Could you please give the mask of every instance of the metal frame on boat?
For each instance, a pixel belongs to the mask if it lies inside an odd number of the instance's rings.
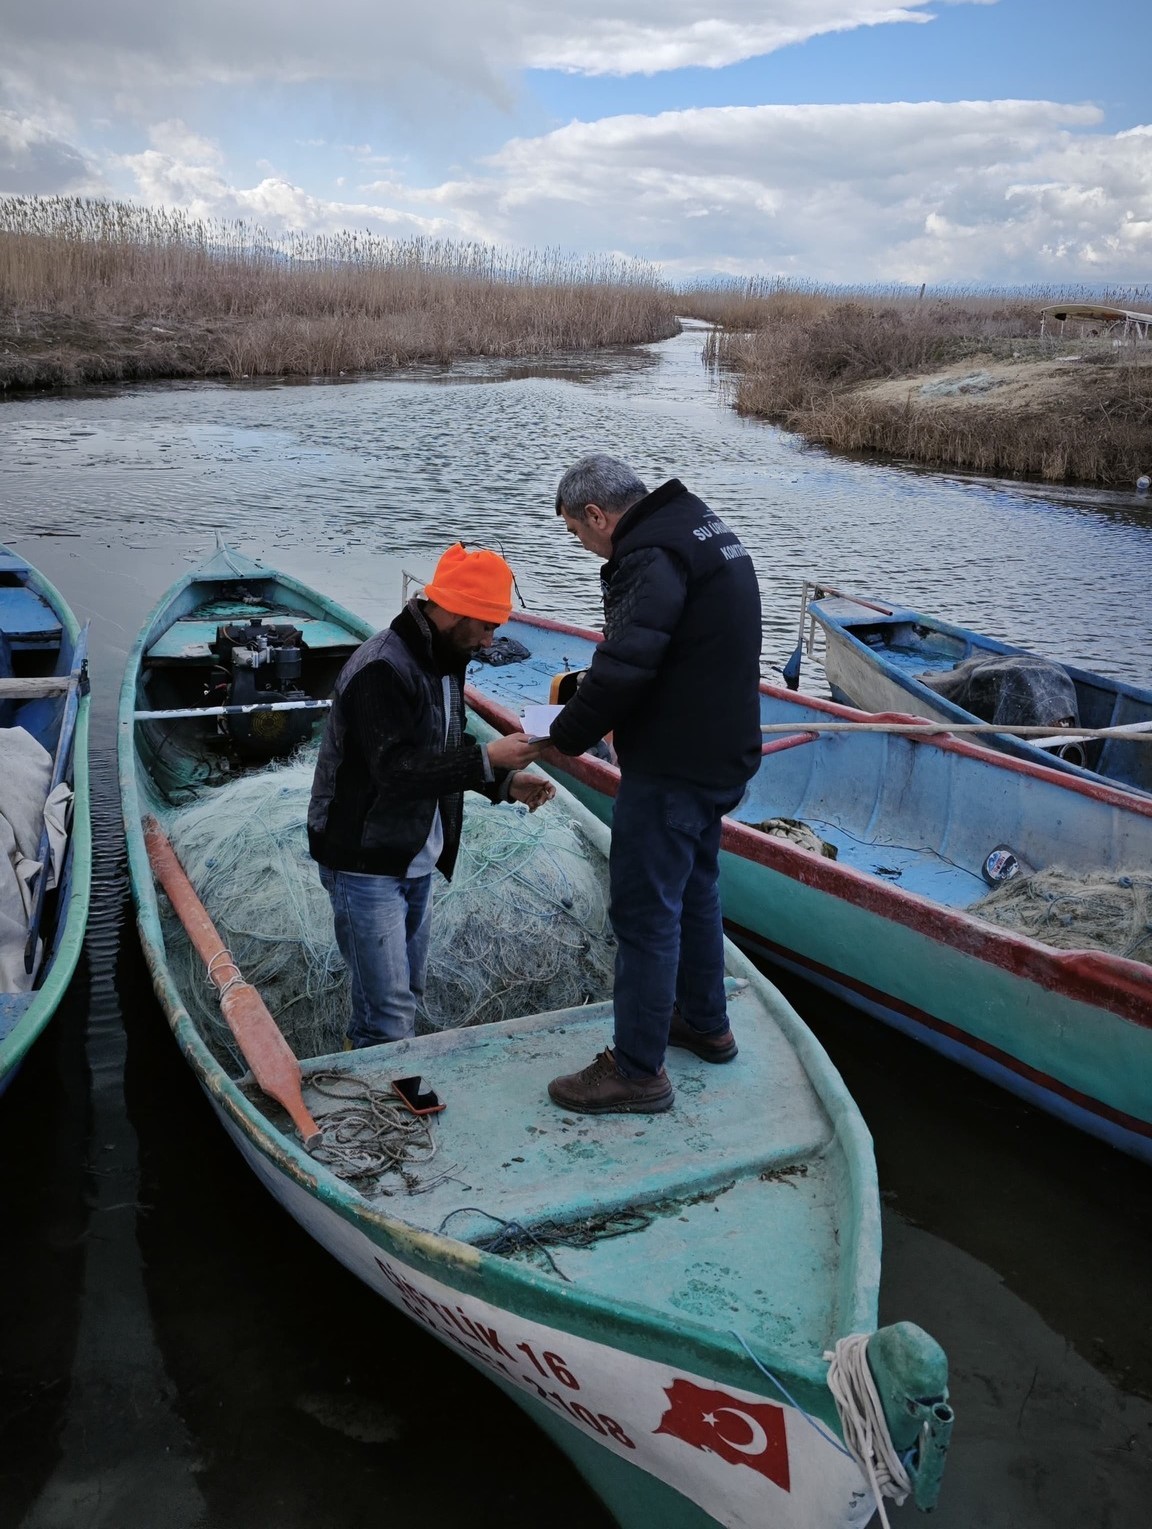
[[[805,748],[765,744],[766,757],[746,803],[724,823],[720,892],[733,938],[1072,1124],[1152,1163],[1152,966],[1098,950],[1060,950],[972,915],[965,908],[984,890],[979,867],[998,837],[993,824],[1009,815],[1023,841],[1014,845],[1026,858],[1031,839],[1044,848],[1029,863],[1052,864],[1059,852],[1116,872],[1152,859],[1152,801],[1098,782],[1081,780],[950,737],[890,736],[860,729]],[[504,732],[517,727],[520,704],[548,700],[548,668],[585,667],[601,634],[548,618],[517,614],[504,630],[537,651],[532,665],[472,669],[470,703]],[[774,783],[786,781],[793,804],[821,803],[823,833],[836,835],[840,796],[841,858],[833,860],[758,830],[755,823],[779,814]],[[764,683],[760,711],[765,724],[790,723],[793,741],[802,739],[808,722],[878,722],[883,719]],[[619,778],[614,766],[587,754],[574,759],[549,752],[546,767],[607,821]],[[935,847],[922,868],[896,853],[909,844]],[[947,896],[933,895],[934,879],[947,888]]]
[[[21,727],[37,739],[53,760],[48,795],[62,782],[72,789],[67,838],[55,888],[49,892],[44,869],[34,880],[23,964],[32,980],[28,991],[0,992],[0,1093],[4,1090],[57,1009],[79,961],[89,909],[91,869],[90,787],[88,761],[89,703],[87,669],[87,628],[81,628],[59,591],[25,559],[0,546],[0,751],[5,729]],[[41,833],[36,858],[45,864],[49,851],[46,827]]]
[[[730,949],[731,1005],[742,1048],[738,1066],[714,1069],[687,1055],[672,1061],[680,1102],[669,1116],[569,1119],[545,1099],[546,1078],[580,1060],[610,1023],[610,1005],[600,1004],[307,1060],[302,1068],[304,1093],[323,1127],[322,1099],[307,1097],[317,1069],[360,1080],[419,1070],[433,1080],[449,1107],[437,1120],[445,1154],[467,1164],[465,1184],[446,1174],[410,1198],[398,1183],[389,1199],[362,1192],[307,1153],[284,1115],[247,1080],[230,1077],[190,1016],[148,859],[144,820],[171,816],[172,799],[211,789],[190,763],[227,719],[185,717],[183,665],[203,662],[202,639],[214,623],[261,614],[320,632],[335,663],[342,630],[348,649],[371,634],[370,626],[297,581],[224,549],[168,592],[145,624],[128,659],[120,705],[120,771],[130,870],[141,939],[158,995],[181,1050],[224,1127],[258,1178],[307,1231],[376,1292],[486,1374],[556,1440],[624,1526],[772,1525],[777,1529],[850,1529],[872,1516],[872,1491],[844,1446],[823,1351],[854,1331],[866,1333],[897,1449],[919,1444],[918,1501],[932,1503],[950,1424],[938,1349],[906,1323],[874,1333],[880,1249],[878,1197],[868,1131],[823,1050],[775,990],[738,952]],[[642,1212],[635,1231],[557,1252],[566,1269],[537,1267],[528,1235],[545,1220],[589,1226],[631,1207]],[[557,798],[599,854],[606,851],[603,825],[562,791]],[[502,1256],[483,1246],[495,1220],[526,1235]],[[312,701],[323,697],[331,665],[316,672]]]

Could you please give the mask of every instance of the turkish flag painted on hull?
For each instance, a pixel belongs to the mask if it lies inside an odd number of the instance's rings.
[[[791,1490],[784,1410],[775,1404],[741,1401],[717,1390],[703,1388],[680,1378],[665,1390],[669,1404],[655,1432],[671,1435],[694,1447],[714,1454],[729,1463],[751,1467],[786,1491]]]

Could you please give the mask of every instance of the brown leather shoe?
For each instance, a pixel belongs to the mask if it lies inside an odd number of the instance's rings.
[[[738,1056],[738,1048],[730,1028],[726,1026],[721,1032],[698,1032],[684,1020],[678,1009],[674,1008],[670,1028],[668,1045],[690,1050],[697,1056],[709,1063],[726,1063]]]
[[[664,1069],[654,1078],[632,1079],[621,1073],[617,1067],[613,1051],[607,1048],[588,1066],[579,1072],[554,1079],[548,1086],[549,1096],[555,1104],[576,1112],[589,1113],[657,1113],[667,1111],[673,1103],[674,1092]]]

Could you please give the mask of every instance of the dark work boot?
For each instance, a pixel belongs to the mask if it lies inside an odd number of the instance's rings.
[[[729,1026],[718,1032],[698,1032],[684,1020],[678,1008],[674,1008],[670,1027],[668,1045],[689,1050],[708,1063],[727,1063],[737,1056],[738,1048]]]
[[[549,1096],[555,1104],[575,1112],[590,1113],[657,1113],[667,1111],[673,1103],[674,1093],[663,1067],[656,1077],[632,1079],[619,1072],[612,1049],[606,1049],[588,1066],[579,1072],[554,1079],[548,1086]]]

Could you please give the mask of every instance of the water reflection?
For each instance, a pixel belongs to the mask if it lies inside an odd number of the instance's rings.
[[[800,580],[813,573],[1138,681],[1152,674],[1152,632],[1145,621],[1115,642],[1112,612],[1144,609],[1152,575],[1149,511],[1118,496],[1068,495],[835,459],[732,413],[700,364],[700,334],[690,332],[657,347],[562,365],[474,363],[460,372],[324,383],[178,384],[9,400],[0,405],[0,462],[7,510],[0,537],[24,550],[67,594],[79,616],[93,616],[94,746],[99,763],[98,886],[84,977],[0,1111],[0,1151],[26,1168],[2,1178],[0,1213],[15,1231],[0,1254],[1,1300],[22,1324],[3,1425],[3,1457],[20,1462],[0,1491],[0,1521],[40,1526],[162,1522],[206,1528],[361,1524],[386,1506],[433,1523],[605,1525],[607,1517],[552,1449],[511,1405],[361,1288],[280,1214],[226,1143],[168,1038],[128,920],[112,761],[119,670],[144,616],[169,583],[212,549],[214,529],[382,624],[396,611],[403,567],[422,574],[452,537],[502,544],[531,609],[587,622],[598,617],[596,569],[551,514],[559,472],[589,447],[626,455],[652,483],[677,474],[733,522],[754,551],[765,594],[767,657],[781,661],[794,644]],[[1144,1171],[805,987],[784,982],[843,1070],[874,1135],[887,1209],[884,1317],[916,1315],[951,1348],[960,1421],[940,1529],[1143,1521],[1152,1426],[1152,1329],[1145,1311],[1152,1238]]]

